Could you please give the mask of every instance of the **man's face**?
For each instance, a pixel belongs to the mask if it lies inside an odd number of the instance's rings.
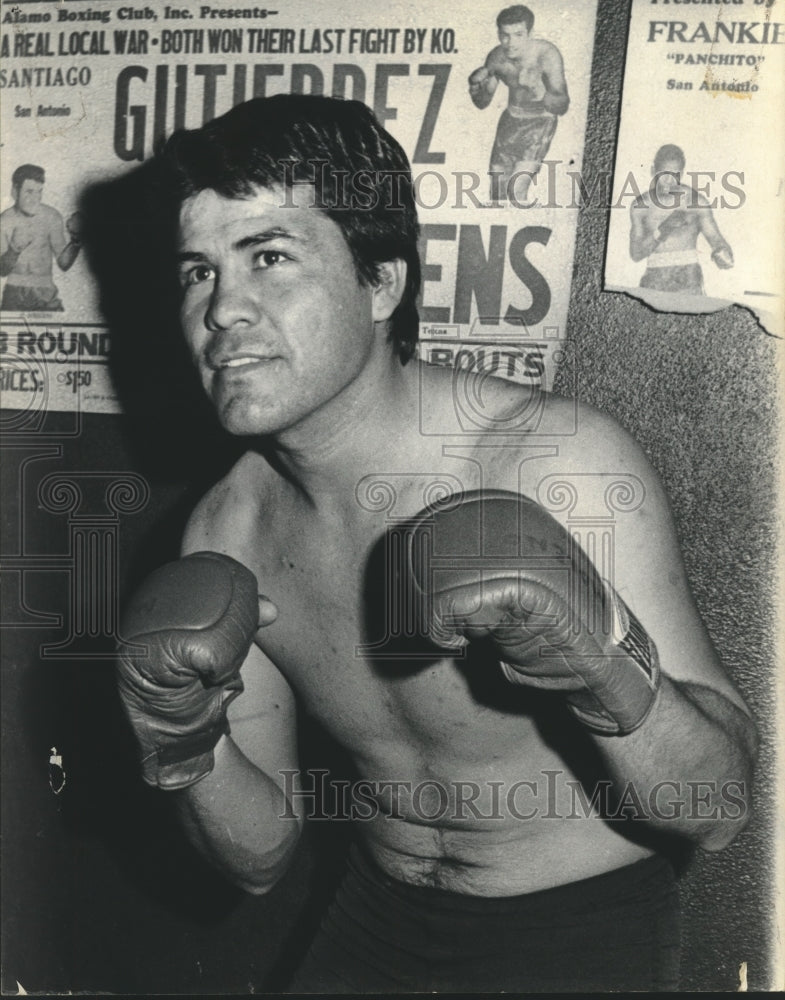
[[[680,186],[681,182],[681,173],[683,166],[679,160],[669,160],[662,163],[656,171],[654,175],[656,191],[658,195],[661,199],[674,194]]]
[[[208,189],[186,200],[180,212],[180,279],[183,290],[181,318],[185,336],[205,389],[223,425],[234,434],[273,434],[293,426],[338,395],[363,369],[374,344],[371,288],[360,284],[349,249],[337,224],[313,206],[313,188],[300,184],[289,191],[262,188],[250,199],[227,199]]]
[[[14,189],[16,207],[25,214],[32,216],[36,214],[41,204],[42,199],[43,183],[30,179],[25,179],[22,184]]]
[[[498,27],[498,37],[505,54],[508,58],[513,58],[522,54],[524,50],[529,37],[529,32],[525,24],[521,23],[507,24]]]

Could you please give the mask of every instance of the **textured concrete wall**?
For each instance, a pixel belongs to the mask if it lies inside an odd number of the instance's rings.
[[[737,990],[739,963],[748,961],[750,990],[770,988],[772,861],[771,827],[774,786],[774,587],[777,425],[776,340],[766,335],[747,311],[737,306],[714,315],[692,317],[658,313],[626,295],[601,291],[609,209],[591,205],[581,212],[567,334],[574,357],[574,377],[557,379],[557,390],[572,392],[616,417],[642,444],[667,486],[691,582],[700,610],[719,652],[758,720],[763,739],[752,824],[732,846],[717,854],[697,853],[689,862],[681,878],[685,909],[683,986],[692,990]],[[600,0],[584,167],[589,188],[598,171],[612,171],[626,49],[628,5],[614,0]]]

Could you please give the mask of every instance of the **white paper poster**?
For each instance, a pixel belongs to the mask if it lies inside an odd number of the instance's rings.
[[[399,0],[378,4],[294,0],[271,9],[216,0],[211,4],[121,4],[99,0],[31,0],[3,5],[0,82],[5,137],[2,152],[2,317],[0,375],[4,407],[108,413],[119,409],[110,360],[113,333],[80,231],[80,203],[90,187],[133,170],[152,155],[154,144],[179,127],[195,128],[247,98],[287,92],[319,93],[363,100],[402,144],[411,161],[422,229],[421,356],[431,361],[497,374],[531,386],[550,385],[565,332],[578,204],[574,192],[583,147],[595,12],[594,1],[535,8],[536,57],[521,68],[512,39],[503,39],[494,10],[463,0],[446,5],[416,5]],[[489,174],[492,167],[503,176],[493,191]]]
[[[783,298],[785,239],[785,0],[735,0],[731,3],[672,4],[653,0],[633,0],[616,162],[605,274],[605,289],[627,292],[659,310],[687,313],[711,312],[734,303],[750,308],[767,332],[781,336],[785,330]]]

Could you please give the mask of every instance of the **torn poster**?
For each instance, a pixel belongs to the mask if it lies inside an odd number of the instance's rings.
[[[615,165],[604,286],[606,290],[627,292],[658,310],[685,313],[712,312],[736,303],[751,309],[767,332],[780,336],[784,334],[785,169],[785,0],[734,0],[721,4],[671,5],[650,0],[632,0],[621,119]]]

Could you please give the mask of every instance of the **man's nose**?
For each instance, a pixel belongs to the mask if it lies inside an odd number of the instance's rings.
[[[246,283],[223,275],[216,280],[205,318],[205,325],[212,332],[217,332],[241,325],[251,326],[259,320],[259,308]]]

